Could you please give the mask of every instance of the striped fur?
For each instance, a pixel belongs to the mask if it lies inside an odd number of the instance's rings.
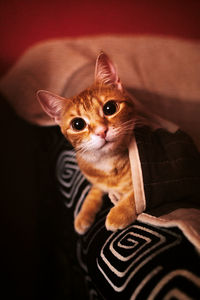
[[[131,101],[124,93],[112,87],[94,85],[94,86],[88,89],[72,99],[68,105],[62,119],[61,126],[62,132],[75,148],[79,166],[83,173],[93,186],[83,205],[81,210],[75,221],[75,228],[77,232],[81,234],[85,233],[92,224],[95,218],[96,213],[100,210],[102,202],[102,197],[104,193],[111,193],[117,195],[119,199],[118,203],[111,210],[107,217],[106,224],[107,229],[112,231],[123,228],[130,224],[135,218],[135,209],[130,167],[128,153],[128,147],[133,130],[135,121],[135,109]],[[113,116],[105,116],[102,109],[104,104],[111,99],[117,102],[118,110]],[[82,131],[75,131],[70,127],[71,121],[74,117],[82,117],[87,123],[86,128]],[[102,138],[94,133],[98,131],[98,127],[106,128],[107,132],[106,137],[110,142],[101,147]]]
[[[76,96],[69,99],[63,98],[41,90],[38,94],[39,100],[44,109],[50,116],[55,118],[56,122],[60,125],[62,132],[75,148],[78,163],[83,173],[86,177],[93,185],[88,195],[85,200],[81,209],[75,220],[75,228],[78,233],[83,234],[87,231],[94,221],[96,214],[101,209],[103,195],[106,193],[112,194],[116,200],[115,205],[110,211],[106,220],[106,228],[113,231],[124,228],[135,220],[136,216],[133,190],[131,178],[131,173],[128,154],[128,148],[132,135],[136,119],[135,107],[132,101],[126,93],[122,86],[115,67],[107,56],[102,52],[97,59],[94,85]],[[80,117],[85,123],[85,127],[79,131],[73,127],[73,120]],[[114,102],[115,109],[114,113],[107,115],[103,108],[110,101]]]

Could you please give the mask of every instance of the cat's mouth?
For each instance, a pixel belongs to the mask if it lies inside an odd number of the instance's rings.
[[[113,149],[115,146],[117,140],[116,137],[110,136],[101,137],[96,135],[92,135],[91,138],[90,142],[85,145],[85,149],[87,146],[88,151],[101,151],[103,152],[109,150],[109,151]]]
[[[115,141],[113,140],[104,139],[104,143],[101,145],[100,149],[103,149],[112,148],[113,144],[114,146]]]

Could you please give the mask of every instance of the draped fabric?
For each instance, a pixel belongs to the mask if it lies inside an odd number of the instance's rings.
[[[155,226],[139,221],[135,222],[125,229],[113,233],[105,229],[105,218],[112,204],[106,195],[104,201],[104,205],[100,213],[98,214],[94,224],[85,235],[77,237],[77,253],[78,259],[88,291],[89,299],[132,299],[162,299],[169,297],[179,298],[186,297],[193,299],[198,298],[200,291],[199,255],[191,243],[185,237],[181,231],[176,227],[166,228],[162,226]],[[79,171],[76,163],[73,150],[63,148],[59,156],[57,166],[57,181],[62,200],[65,204],[68,210],[75,216],[90,188],[90,185]],[[69,176],[70,180],[63,180]]]

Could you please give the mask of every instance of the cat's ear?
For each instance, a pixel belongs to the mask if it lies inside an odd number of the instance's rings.
[[[97,57],[95,71],[95,83],[106,85],[111,85],[116,87],[117,89],[122,90],[123,90],[123,88],[116,69],[114,65],[107,55],[103,52],[100,52],[99,56]]]
[[[50,117],[54,119],[57,124],[59,124],[61,120],[61,115],[63,108],[64,103],[66,99],[55,94],[44,90],[39,90],[36,95],[37,95],[37,98],[43,109]]]

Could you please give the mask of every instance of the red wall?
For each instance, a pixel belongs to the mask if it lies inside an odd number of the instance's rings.
[[[0,73],[2,74],[23,52],[26,48],[39,41],[50,38],[106,33],[162,34],[187,38],[200,38],[200,0],[165,0],[103,0],[4,0],[0,0]]]

